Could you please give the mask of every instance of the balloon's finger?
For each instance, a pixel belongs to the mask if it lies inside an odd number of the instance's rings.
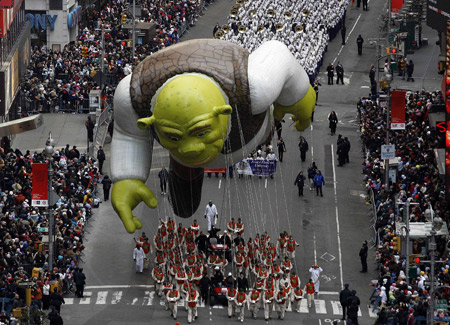
[[[153,208],[153,209],[157,207],[158,203],[158,202],[154,194],[148,187],[144,186],[145,187],[140,188],[139,193],[140,197],[145,203],[148,207]]]
[[[125,204],[122,205],[117,207],[115,207],[115,209],[122,221],[128,233],[134,233],[137,227],[136,228],[136,223],[134,220],[134,218],[138,219],[132,215],[132,211],[130,206]]]
[[[298,130],[296,131],[303,131],[308,127],[310,126],[310,119],[306,119],[302,120],[298,120],[295,124],[295,128]]]
[[[138,217],[133,216],[132,221],[134,222],[136,229],[140,229],[142,228],[142,224]]]

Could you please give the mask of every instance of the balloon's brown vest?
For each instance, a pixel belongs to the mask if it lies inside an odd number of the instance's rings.
[[[249,51],[239,46],[225,41],[214,39],[197,39],[176,44],[155,53],[143,60],[134,70],[131,78],[130,95],[133,107],[139,118],[151,116],[150,103],[157,90],[169,79],[176,75],[195,72],[209,76],[217,82],[228,97],[233,110],[231,121],[232,136],[225,143],[223,153],[226,147],[231,153],[242,147],[240,132],[242,132],[244,144],[249,142],[256,134],[263,124],[266,112],[256,115],[252,115],[248,75],[248,61]]]

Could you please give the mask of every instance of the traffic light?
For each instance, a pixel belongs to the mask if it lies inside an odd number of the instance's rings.
[[[88,55],[88,48],[87,46],[83,46],[82,49],[82,55],[83,57],[87,57]]]
[[[400,62],[400,67],[401,71],[405,71],[406,69],[406,62],[404,58],[402,58],[402,60]]]
[[[399,54],[399,52],[398,48],[391,46],[390,46],[386,48],[386,53],[389,55],[393,54],[395,55]]]
[[[395,236],[397,237],[393,237],[393,250],[396,252],[400,252],[401,250],[401,237],[399,236]]]
[[[121,25],[125,25],[127,21],[127,16],[126,14],[122,14],[121,17]]]

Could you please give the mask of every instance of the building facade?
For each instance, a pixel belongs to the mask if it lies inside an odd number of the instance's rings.
[[[78,24],[81,19],[82,11],[77,0],[25,0],[26,20],[30,22],[31,36],[32,46],[41,46],[45,45],[48,49],[58,51],[63,49],[65,45],[72,41],[75,41],[78,33]]]
[[[25,5],[24,0],[10,1],[11,6],[0,7],[0,122],[3,122],[16,119],[20,116],[20,107],[18,97],[20,80],[24,78],[31,54],[30,41],[30,32],[29,23],[25,18]]]

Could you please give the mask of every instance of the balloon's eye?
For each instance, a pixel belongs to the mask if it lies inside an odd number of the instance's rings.
[[[178,141],[181,139],[179,137],[175,136],[170,136],[169,138],[173,141]]]
[[[209,133],[209,131],[203,131],[199,133],[198,132],[197,137],[201,137]]]

